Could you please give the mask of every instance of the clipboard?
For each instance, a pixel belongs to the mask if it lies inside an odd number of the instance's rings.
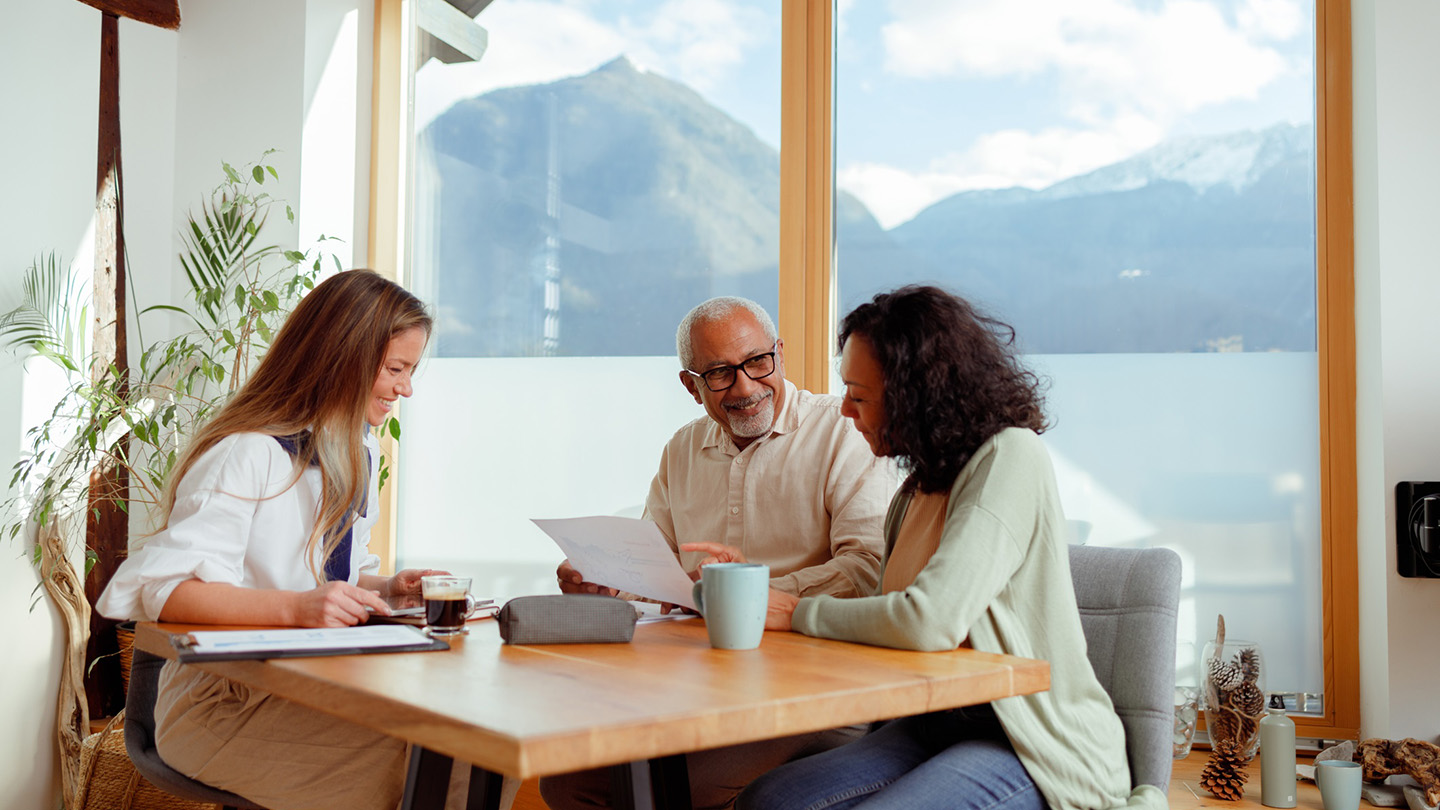
[[[333,628],[281,628],[254,630],[195,631],[170,636],[180,662],[191,663],[282,658],[448,650],[450,646],[447,642],[429,637],[417,628],[409,625],[391,624]]]

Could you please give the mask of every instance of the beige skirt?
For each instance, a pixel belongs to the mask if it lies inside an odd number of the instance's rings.
[[[155,711],[157,752],[173,769],[199,781],[240,795],[272,810],[304,810],[341,807],[359,810],[394,810],[401,802],[407,766],[408,746],[405,741],[172,661],[162,668]],[[446,807],[463,807],[469,767],[455,767]],[[508,807],[520,783],[507,777],[502,807]]]

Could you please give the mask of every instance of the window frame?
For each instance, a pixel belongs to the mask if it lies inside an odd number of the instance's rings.
[[[1298,734],[1318,739],[1354,739],[1360,731],[1358,582],[1357,563],[1358,503],[1357,499],[1351,13],[1351,0],[1316,0],[1315,46],[1316,112],[1317,353],[1318,357],[1321,485],[1324,711],[1319,717],[1295,716]],[[782,0],[782,101],[780,167],[779,329],[786,351],[788,377],[799,386],[822,394],[828,390],[833,337],[837,317],[834,222],[834,0]],[[403,282],[409,193],[410,86],[408,26],[418,0],[376,0],[368,259],[376,270]],[[375,536],[386,570],[393,570],[395,502],[393,486],[383,498]]]

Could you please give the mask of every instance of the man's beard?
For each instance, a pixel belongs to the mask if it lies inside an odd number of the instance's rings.
[[[733,435],[743,438],[753,438],[765,435],[772,430],[775,418],[773,392],[768,389],[762,393],[724,407]],[[735,413],[735,409],[747,409],[764,403],[754,415],[742,416]]]

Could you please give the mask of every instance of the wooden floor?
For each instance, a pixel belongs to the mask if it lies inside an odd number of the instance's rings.
[[[1259,758],[1253,761],[1247,770],[1250,776],[1243,799],[1237,802],[1223,801],[1204,791],[1198,783],[1208,752],[1197,749],[1186,759],[1175,763],[1169,793],[1170,810],[1195,810],[1199,808],[1222,808],[1228,810],[1263,810],[1260,800]],[[513,806],[513,810],[549,810],[538,793],[536,780],[528,780],[523,785]],[[1297,810],[1322,810],[1322,804],[1318,790],[1313,783],[1302,780],[1297,785]]]

